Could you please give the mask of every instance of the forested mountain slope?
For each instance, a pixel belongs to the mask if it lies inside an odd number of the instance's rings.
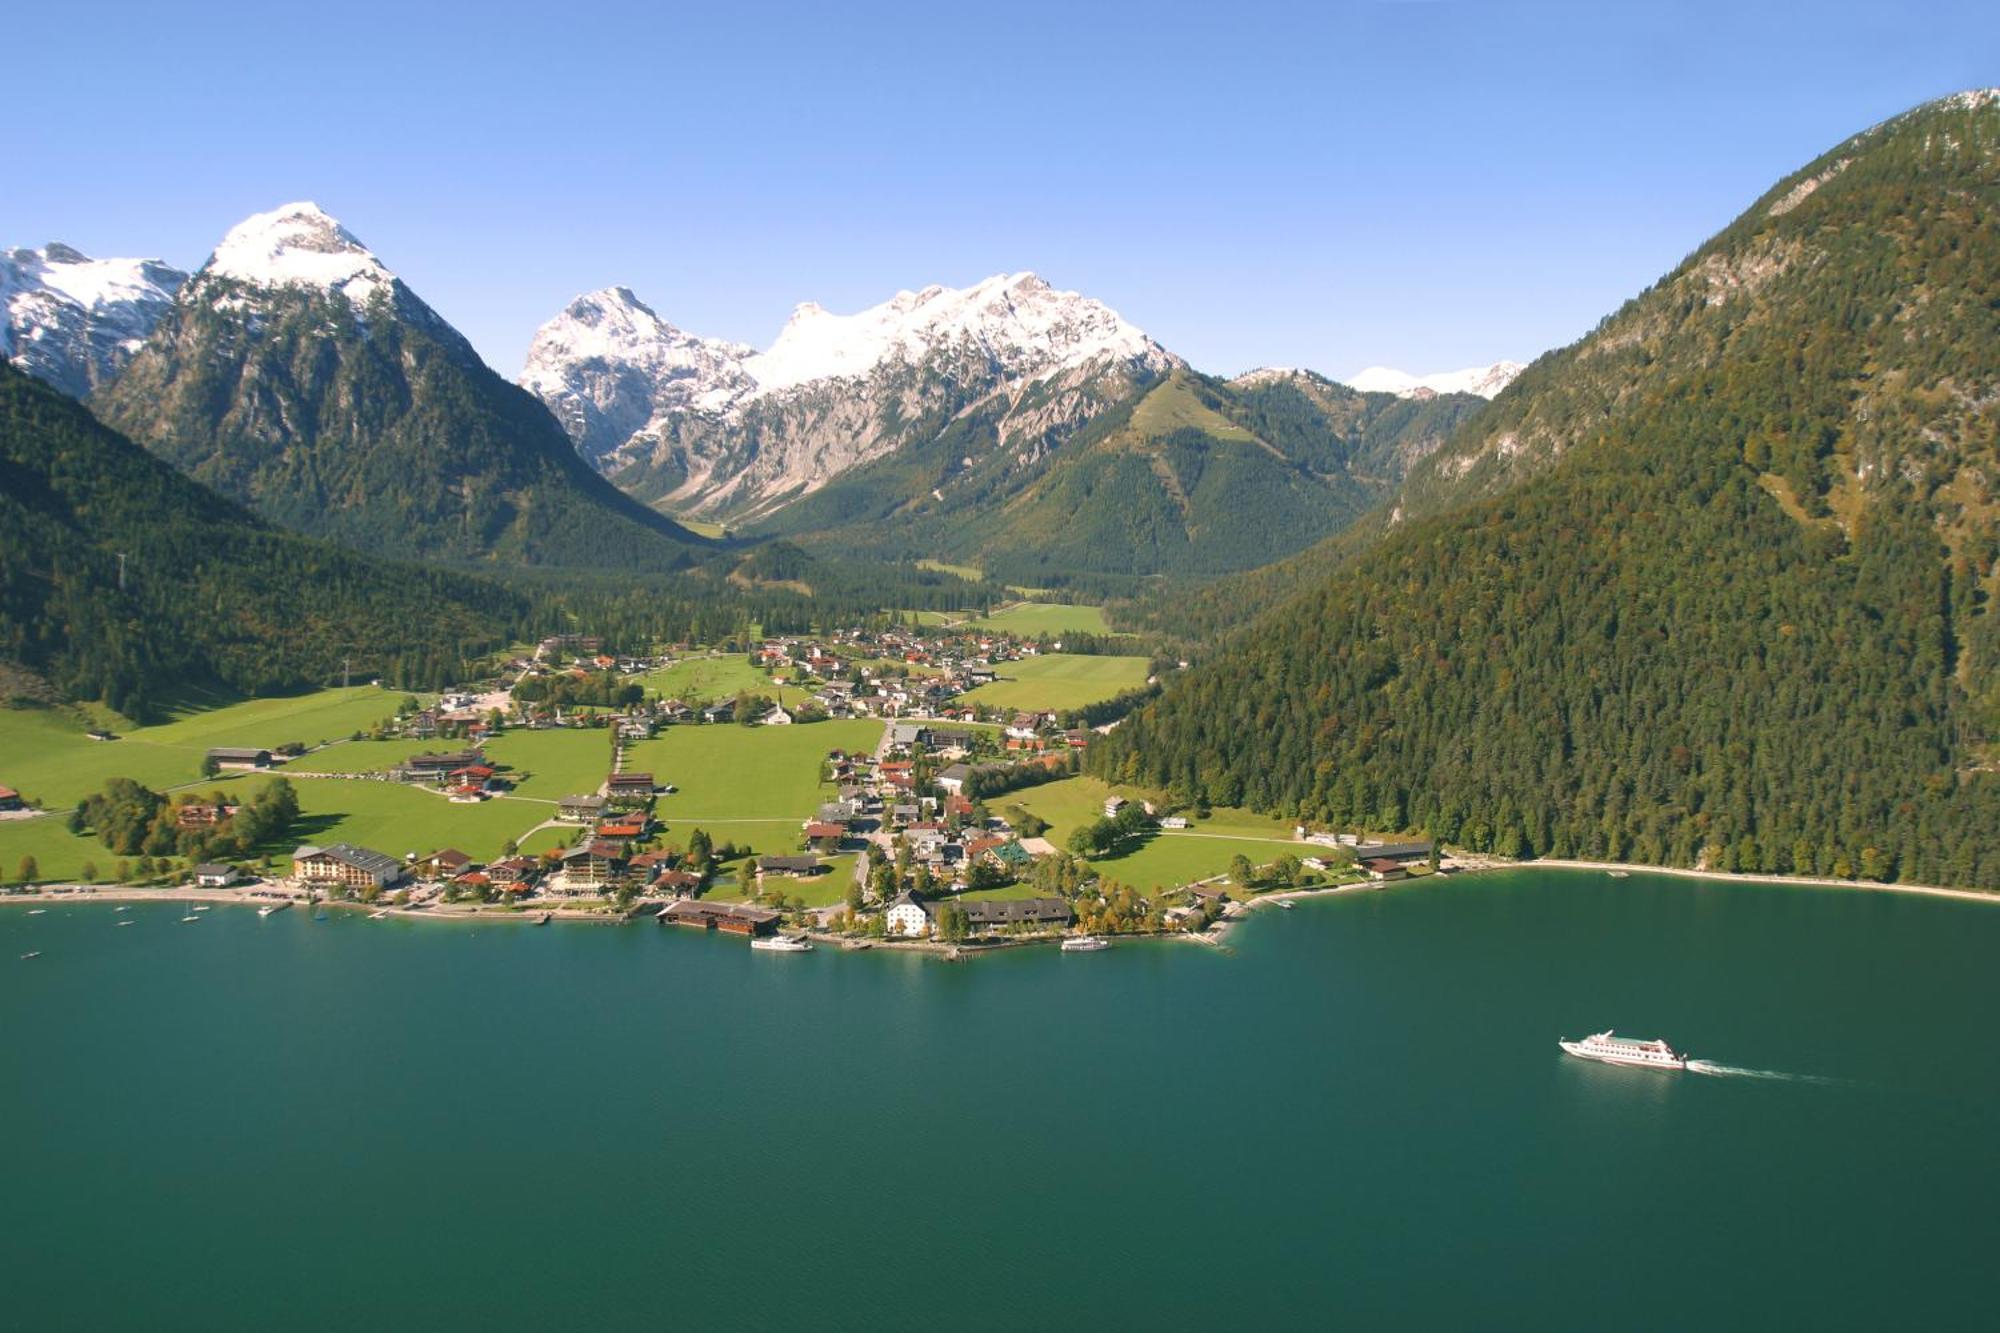
[[[1021,455],[971,439],[991,429],[975,415],[961,418],[935,439],[855,469],[777,514],[770,526],[819,547],[898,557],[936,556],[982,567],[995,578],[1040,585],[1079,575],[1213,574],[1277,560],[1343,527],[1394,489],[1412,463],[1441,444],[1453,426],[1486,403],[1465,393],[1415,400],[1354,391],[1306,371],[1257,372],[1228,383],[1177,368],[1161,381],[1115,405],[1049,451]]]
[[[706,543],[617,490],[580,460],[561,429],[538,400],[488,370],[471,346],[338,223],[308,203],[253,217],[230,232],[117,379],[90,399],[101,416],[199,480],[285,527],[372,552],[435,560],[664,571],[684,568]]]
[[[1248,572],[1200,590],[1142,600],[1124,613],[1131,623],[1192,638],[1219,636],[1328,576],[1391,525],[1495,495],[1696,384],[1715,401],[1714,428],[1730,431],[1773,499],[1807,517],[1838,522],[1889,474],[1920,473],[1924,499],[1951,533],[1986,511],[1977,460],[1991,454],[1993,384],[1978,358],[1993,336],[1991,260],[1967,247],[1968,230],[1984,232],[1996,203],[1993,175],[1994,93],[1974,92],[1932,103],[1855,136],[1779,182],[1736,221],[1576,343],[1541,357],[1440,449],[1413,466],[1397,506],[1280,566]]]
[[[359,679],[375,674],[412,685],[442,685],[461,669],[460,655],[498,646],[523,611],[519,599],[479,580],[379,561],[271,529],[100,423],[76,402],[7,365],[0,365],[0,661],[25,667],[71,698],[100,699],[135,717],[184,688],[218,686],[251,693],[323,684],[338,678],[346,658]],[[119,554],[126,557],[124,587],[120,588]]]
[[[1347,549],[1333,569],[1093,750],[1092,765],[1104,775],[1335,824],[1422,829],[1476,849],[2000,886],[2000,790],[1993,741],[2000,728],[2000,638],[1993,612],[2000,552],[2000,97],[1982,92],[1936,102],[1856,137],[1776,186],[1746,215],[1577,346],[1542,359],[1414,473],[1384,539]]]

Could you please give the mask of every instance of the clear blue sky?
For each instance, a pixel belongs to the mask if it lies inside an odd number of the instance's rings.
[[[1421,372],[1534,354],[1573,339],[1733,216],[1774,180],[1852,132],[1931,96],[2000,82],[2000,7],[1989,4],[1367,3],[764,5],[404,3],[45,6],[7,19],[7,166],[0,189],[0,246],[61,239],[93,254],[151,254],[192,268],[240,216],[300,197],[320,201],[511,376],[535,327],[579,291],[624,283],[681,327],[766,346],[799,300],[850,311],[907,288],[1025,268],[1103,299],[1205,370],[1305,364],[1340,376],[1375,361]]]

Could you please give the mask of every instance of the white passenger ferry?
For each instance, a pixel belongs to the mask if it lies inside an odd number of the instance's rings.
[[[814,947],[810,940],[800,936],[772,935],[774,936],[752,938],[751,946],[755,951],[800,952],[811,951]]]
[[[1616,1064],[1640,1066],[1664,1069],[1686,1069],[1688,1061],[1687,1055],[1676,1051],[1664,1040],[1640,1040],[1616,1037],[1611,1030],[1573,1041],[1559,1038],[1559,1044],[1566,1053],[1582,1058]]]
[[[1110,941],[1101,937],[1089,935],[1081,935],[1064,938],[1060,946],[1062,952],[1086,952],[1101,951],[1112,947]]]

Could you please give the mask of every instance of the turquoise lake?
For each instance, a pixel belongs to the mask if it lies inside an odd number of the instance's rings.
[[[8,1327],[190,1329],[1253,1327],[1816,1328],[1967,1327],[1990,1319],[1999,1228],[2000,904],[1531,869],[1328,899],[1253,915],[1222,953],[1183,943],[1128,944],[1096,956],[1025,949],[961,964],[883,954],[754,955],[739,941],[663,929],[371,921],[218,908],[189,926],[174,907],[0,907],[0,1111],[5,1127],[0,1263]],[[1747,1072],[1711,1076],[1610,1068],[1563,1057],[1555,1040],[1612,1026]]]

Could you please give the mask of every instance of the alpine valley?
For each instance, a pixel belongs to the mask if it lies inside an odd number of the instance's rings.
[[[6,569],[0,654],[19,697],[148,709],[189,687],[250,693],[327,683],[357,658],[395,684],[439,684],[507,645],[591,638],[641,658],[667,651],[741,660],[667,678],[731,681],[747,710],[789,723],[801,678],[846,673],[811,709],[1009,723],[1009,754],[1063,734],[1062,763],[1168,809],[1436,840],[1475,855],[1580,857],[1707,869],[2000,887],[2000,315],[2000,94],[1980,90],[1929,103],[1850,138],[1778,181],[1742,215],[1576,342],[1535,359],[1422,376],[1374,367],[1344,383],[1304,368],[1209,374],[1096,300],[1022,272],[902,292],[852,315],[801,304],[765,349],[682,331],[624,286],[579,295],[536,332],[517,383],[505,380],[345,226],[309,202],[245,218],[190,275],[157,260],[93,260],[60,243],[3,255]],[[608,680],[530,688],[579,708],[625,692]],[[877,635],[918,622],[950,627],[940,643]],[[1093,857],[1131,829],[1074,829]],[[313,589],[281,611],[284,567]],[[999,671],[1010,653],[1045,658],[1016,680]],[[197,552],[206,531],[234,562]],[[1023,770],[972,787],[1028,785]]]

